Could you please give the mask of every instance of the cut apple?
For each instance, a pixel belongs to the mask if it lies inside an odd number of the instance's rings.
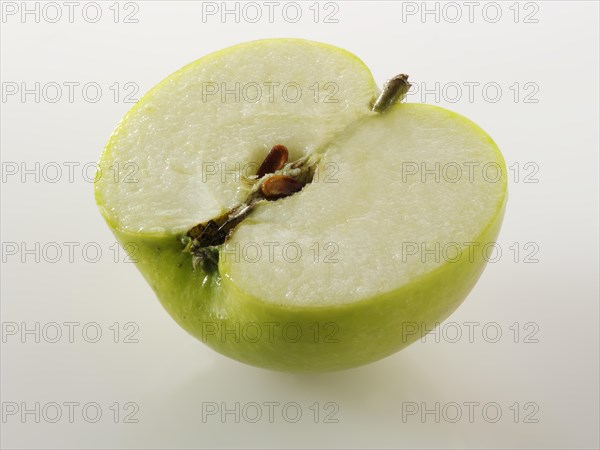
[[[464,299],[485,267],[485,248],[496,239],[503,217],[506,195],[505,165],[498,148],[486,133],[464,117],[435,106],[398,103],[406,77],[393,79],[379,98],[371,73],[356,56],[329,45],[294,39],[273,39],[242,44],[208,56],[185,67],[154,87],[126,116],[111,137],[100,161],[101,174],[119,168],[119,176],[98,176],[95,197],[103,215],[121,243],[134,252],[137,265],[168,312],[187,331],[221,353],[250,364],[284,371],[314,371],[343,369],[373,361],[402,349],[448,316]],[[124,182],[132,166],[136,169],[135,182]]]

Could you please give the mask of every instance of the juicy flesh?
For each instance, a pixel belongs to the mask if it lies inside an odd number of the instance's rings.
[[[235,230],[221,251],[219,271],[242,291],[271,303],[320,306],[350,303],[392,290],[445,263],[443,255],[424,257],[422,249],[446,248],[474,241],[497,213],[505,194],[505,178],[494,179],[494,167],[504,165],[495,145],[484,132],[462,117],[439,108],[422,105],[399,104],[382,114],[370,113],[369,106],[375,94],[371,76],[359,60],[339,50],[305,41],[277,40],[247,44],[201,60],[166,80],[134,109],[116,131],[100,164],[104,169],[115,163],[135,162],[137,183],[115,182],[113,177],[102,177],[97,184],[98,198],[105,215],[117,229],[143,235],[184,233],[193,226],[216,216],[243,200],[248,192],[239,177],[220,173],[253,162],[255,171],[273,144],[285,144],[290,151],[290,160],[317,151],[322,154],[315,179],[300,192],[286,198],[261,204]],[[249,104],[243,97],[202,96],[207,83],[259,83],[266,81],[300,84],[303,94],[296,104],[276,97]],[[334,82],[336,103],[316,102],[310,87],[317,83],[320,87]],[[408,258],[407,251],[417,245],[419,253]],[[463,173],[455,180],[458,167]],[[431,171],[423,179],[423,169]]]
[[[456,256],[455,249],[475,241],[499,210],[504,197],[505,179],[497,176],[496,168],[504,167],[495,145],[487,135],[468,120],[443,109],[426,105],[401,104],[380,116],[370,116],[344,138],[339,139],[325,150],[320,166],[324,173],[294,196],[264,205],[253,213],[251,222],[242,224],[227,243],[221,265],[232,281],[244,291],[268,301],[316,305],[352,302],[389,291],[413,280]],[[475,249],[481,253],[483,242]],[[468,259],[468,248],[462,250]]]
[[[125,231],[153,233],[175,233],[182,232],[225,211],[244,199],[247,193],[239,174],[252,175],[273,144],[285,144],[290,150],[290,161],[321,147],[367,111],[376,87],[368,70],[356,57],[334,47],[300,40],[268,40],[243,44],[208,56],[186,67],[165,80],[148,94],[128,113],[111,138],[100,164],[104,176],[97,182],[97,193],[105,214],[116,227]],[[114,178],[114,166],[119,168],[120,174]]]

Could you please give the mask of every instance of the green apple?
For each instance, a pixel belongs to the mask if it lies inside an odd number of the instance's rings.
[[[406,76],[394,77],[380,94],[369,70],[356,56],[330,45],[295,39],[272,39],[241,44],[207,56],[172,74],[147,93],[128,113],[115,130],[101,157],[95,189],[99,209],[120,242],[129,252],[166,310],[185,330],[220,353],[249,364],[284,371],[322,371],[349,368],[383,358],[414,342],[453,312],[475,284],[486,263],[489,246],[497,238],[505,208],[506,180],[504,160],[492,139],[476,125],[458,114],[433,106],[398,102],[408,87]]]

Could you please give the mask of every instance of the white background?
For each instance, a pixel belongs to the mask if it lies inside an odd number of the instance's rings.
[[[598,2],[501,2],[491,6],[476,1],[471,21],[467,3],[436,4],[441,16],[422,15],[423,3],[351,1],[317,5],[322,14],[315,24],[313,2],[301,2],[302,19],[292,24],[294,9],[282,17],[282,1],[270,24],[265,4],[261,21],[249,23],[255,12],[247,9],[237,24],[233,15],[203,17],[201,2],[142,2],[119,6],[119,23],[115,23],[113,2],[101,3],[102,19],[90,24],[96,11],[78,2],[70,24],[67,6],[58,1],[63,17],[54,24],[56,10],[39,3],[41,17],[8,14],[18,2],[3,2],[1,72],[3,94],[15,86],[32,89],[39,81],[41,98],[6,95],[1,104],[1,141],[3,177],[1,188],[3,258],[1,298],[2,326],[1,389],[3,409],[45,407],[45,414],[5,415],[2,422],[2,448],[482,448],[598,448],[598,111]],[[440,104],[472,118],[496,140],[511,168],[508,209],[499,242],[503,257],[488,266],[476,288],[436,334],[378,363],[343,372],[311,375],[282,374],[245,366],[215,353],[180,329],[167,315],[132,263],[114,262],[114,239],[95,207],[92,184],[82,177],[81,166],[96,161],[112,129],[131,105],[123,101],[124,82],[140,86],[136,98],[176,69],[206,54],[239,42],[268,37],[299,37],[336,44],[362,57],[380,83],[398,72],[409,73],[413,83],[441,93],[409,97],[410,101]],[[272,424],[265,416],[255,424],[243,417],[202,417],[203,402],[222,404],[279,402]],[[6,243],[29,249],[55,242],[63,248],[62,258],[52,264],[53,251],[35,261],[36,254],[8,254]],[[287,402],[298,402],[304,416],[291,424],[280,411]],[[100,84],[103,96],[95,103],[84,97],[80,87],[89,82]],[[87,262],[81,250],[86,243],[97,243],[103,253],[98,263]],[[40,162],[40,177],[6,174],[15,164],[33,168]],[[81,409],[93,401],[103,409],[97,423],[88,422]],[[99,326],[103,333],[99,343],[86,343],[81,329],[87,323],[90,337]],[[337,405],[336,423],[325,423],[323,413],[327,402]],[[63,85],[63,98],[52,104],[52,83]],[[47,335],[21,334],[24,327],[34,328],[37,321]],[[52,184],[52,162],[64,167],[62,177]],[[63,418],[54,424],[52,401],[62,405]],[[63,339],[51,344],[55,331],[49,323],[61,324]],[[125,423],[124,414],[135,406],[137,423]],[[64,322],[78,322],[71,344]],[[65,402],[79,403],[71,424]],[[65,82],[79,83],[71,103]],[[78,163],[71,183],[64,163]],[[124,23],[125,15],[136,8],[137,23]],[[324,23],[324,14],[335,10],[336,23]],[[465,83],[480,83],[470,100]],[[65,242],[78,243],[71,262]],[[454,82],[463,87],[462,97],[453,103],[456,93]],[[316,424],[312,405],[317,401],[321,412]],[[455,402],[462,408],[462,416],[455,424]],[[437,404],[441,413],[420,415]],[[467,402],[476,402],[471,422]],[[115,82],[120,83],[120,98],[115,102]],[[472,340],[466,322],[475,322]],[[122,340],[137,329],[131,344]],[[119,403],[117,423],[111,405]],[[418,414],[402,415],[416,405]],[[114,322],[121,331],[115,342]],[[492,344],[498,328],[503,335]],[[493,421],[499,407],[503,416]]]

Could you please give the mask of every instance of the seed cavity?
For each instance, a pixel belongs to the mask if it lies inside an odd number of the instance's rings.
[[[278,144],[271,149],[263,161],[256,176],[247,179],[250,189],[245,201],[209,221],[198,224],[189,230],[181,239],[185,252],[192,253],[192,264],[195,269],[199,264],[205,273],[214,273],[218,271],[219,252],[221,247],[235,229],[258,205],[269,201],[273,201],[290,196],[304,188],[308,183],[312,182],[320,157],[316,155],[303,157],[293,162],[288,162],[289,152],[284,145]]]

